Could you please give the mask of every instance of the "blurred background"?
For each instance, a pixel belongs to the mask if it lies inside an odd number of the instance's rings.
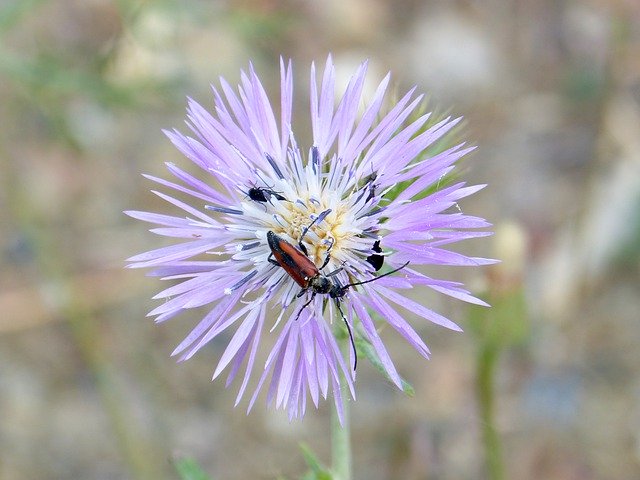
[[[434,309],[457,321],[467,332],[458,334],[413,320],[433,351],[432,361],[424,361],[393,333],[384,336],[398,369],[415,387],[415,397],[406,397],[364,362],[358,371],[358,401],[352,404],[355,473],[358,479],[462,479],[493,478],[544,479],[640,479],[640,25],[640,3],[636,0],[517,0],[417,1],[369,0],[279,1],[3,0],[0,11],[0,479],[177,479],[171,460],[180,455],[193,456],[214,479],[299,478],[306,469],[298,444],[303,442],[329,463],[329,407],[311,408],[303,420],[290,423],[283,413],[265,409],[263,399],[247,417],[246,402],[232,409],[238,385],[225,390],[223,381],[209,382],[224,341],[211,345],[189,362],[178,364],[168,355],[203,313],[191,312],[158,327],[145,315],[156,303],[149,298],[165,284],[123,267],[126,257],[167,243],[121,213],[126,208],[174,213],[147,190],[153,187],[140,173],[165,176],[164,161],[188,164],[160,131],[183,125],[187,95],[211,108],[210,86],[221,75],[235,85],[240,71],[252,61],[273,99],[278,99],[278,57],[293,58],[298,119],[307,115],[309,63],[333,53],[340,77],[346,79],[364,58],[370,59],[369,79],[375,83],[390,69],[399,92],[416,85],[430,96],[429,107],[467,119],[462,136],[480,148],[460,165],[466,181],[490,186],[461,204],[464,210],[494,222],[497,235],[460,245],[465,253],[503,259],[495,268],[464,270],[428,269],[429,275],[463,281],[495,307],[484,311],[438,295],[426,296]]]

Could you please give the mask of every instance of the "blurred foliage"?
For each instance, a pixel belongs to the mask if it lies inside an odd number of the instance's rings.
[[[523,287],[498,293],[494,292],[487,300],[491,307],[471,306],[470,311],[467,331],[473,334],[481,348],[498,351],[507,348],[517,346],[529,338],[529,327],[525,293]]]
[[[179,475],[181,480],[212,480],[200,466],[198,462],[192,458],[187,457],[183,458],[175,459],[173,463],[175,468]]]
[[[36,7],[48,1],[49,0],[24,0],[20,1],[11,1],[0,7],[0,35],[4,34],[8,31],[19,25],[23,18],[33,12]]]
[[[640,265],[640,214],[629,220],[629,227],[627,235],[620,239],[620,243],[617,249],[613,254],[613,262],[623,270],[637,271],[638,265]],[[633,201],[631,210],[636,212],[640,211],[640,191],[637,198]]]
[[[304,458],[310,470],[302,476],[302,480],[332,480],[333,477],[330,471],[324,467],[312,451],[307,445],[301,444],[300,446]]]
[[[500,357],[504,350],[516,346],[528,338],[528,316],[524,289],[516,281],[509,288],[499,291],[494,290],[488,299],[492,307],[470,306],[469,325],[468,331],[474,335],[477,347],[475,383],[485,460],[486,478],[490,480],[502,480],[505,476],[501,437],[496,426],[495,415],[497,407],[496,402],[496,377],[498,370]]]
[[[111,74],[110,70],[123,37],[130,31],[131,25],[127,23],[135,20],[135,11],[141,11],[140,2],[120,1],[113,5],[116,10],[117,18],[123,22],[111,37],[103,38],[101,48],[87,47],[81,44],[75,48],[35,39],[31,43],[29,48],[12,48],[8,37],[20,29],[21,25],[42,14],[40,10],[55,3],[51,0],[30,0],[10,2],[0,10],[0,69],[0,75],[14,91],[24,105],[16,105],[16,111],[29,108],[39,113],[48,124],[50,132],[69,146],[79,150],[81,143],[70,126],[73,113],[68,107],[73,102],[84,100],[109,110],[146,108],[160,100],[165,101],[175,95],[178,78],[163,79],[151,76],[121,82]]]

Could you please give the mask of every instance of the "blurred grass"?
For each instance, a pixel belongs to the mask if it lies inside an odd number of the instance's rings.
[[[31,260],[40,278],[55,295],[53,315],[62,318],[68,328],[69,337],[90,374],[110,421],[115,441],[131,478],[148,480],[162,478],[161,470],[156,459],[161,455],[152,439],[143,434],[139,424],[135,421],[116,379],[117,374],[109,351],[104,343],[94,306],[86,301],[74,281],[77,270],[76,259],[69,257],[56,230],[51,228],[51,220],[34,204],[18,164],[10,161],[3,163],[2,187],[9,208],[5,211],[13,227],[24,239],[33,255]],[[19,111],[21,117],[37,111],[49,126],[36,132],[45,141],[52,140],[76,151],[82,159],[89,160],[69,124],[69,102],[84,98],[110,109],[133,109],[160,97],[168,87],[152,79],[136,84],[118,85],[108,78],[108,68],[113,48],[105,49],[103,53],[88,57],[78,51],[74,55],[53,45],[39,45],[29,53],[11,52],[6,38],[32,16],[40,13],[39,9],[52,3],[43,0],[9,2],[0,9],[0,78],[14,91],[13,104],[5,106]],[[11,156],[6,149],[7,138],[1,138],[2,157],[9,160]],[[137,2],[119,2],[120,6],[128,7]]]
[[[45,227],[46,223],[32,206],[19,179],[11,169],[4,168],[4,189],[13,200],[10,204],[16,207],[9,213],[14,217],[16,227],[21,231],[33,248],[35,265],[43,281],[47,282],[51,290],[56,293],[55,304],[55,314],[64,319],[69,328],[70,337],[90,372],[105,409],[110,418],[117,445],[130,468],[132,478],[141,479],[158,479],[159,474],[153,453],[155,449],[150,441],[141,434],[126,407],[123,395],[114,379],[115,370],[102,341],[95,314],[92,308],[77,291],[72,281],[73,268],[49,229]]]

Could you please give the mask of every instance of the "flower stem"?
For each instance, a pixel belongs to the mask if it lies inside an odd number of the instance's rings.
[[[345,393],[342,399],[343,422],[341,424],[336,405],[333,406],[331,420],[331,436],[332,466],[333,480],[352,480],[352,458],[350,438],[350,422],[349,407],[350,403]],[[348,340],[341,340],[341,351],[348,351],[349,345]],[[340,384],[345,384],[344,378],[341,378]],[[339,375],[343,376],[342,371]]]
[[[481,346],[477,363],[476,385],[482,429],[482,437],[485,453],[485,466],[488,480],[502,480],[504,477],[500,439],[495,427],[495,423],[494,412],[495,412],[494,381],[496,367],[499,354],[499,347],[490,343]]]
[[[332,411],[331,426],[332,465],[332,471],[334,475],[334,480],[351,480],[351,456],[350,431],[348,409],[348,402],[343,402],[344,422],[341,426],[335,405]]]

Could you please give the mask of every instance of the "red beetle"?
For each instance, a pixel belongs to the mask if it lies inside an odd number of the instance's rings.
[[[297,295],[298,299],[310,289],[312,293],[311,298],[305,303],[296,316],[296,321],[303,309],[311,303],[317,294],[328,294],[330,298],[335,299],[336,305],[346,325],[354,354],[354,371],[357,366],[357,354],[352,332],[340,305],[340,298],[345,296],[350,287],[369,283],[396,272],[405,267],[409,262],[395,269],[368,280],[341,285],[338,279],[333,277],[343,269],[341,267],[324,276],[320,271],[329,263],[331,245],[322,266],[318,268],[307,255],[306,249],[302,243],[304,236],[310,227],[307,227],[303,232],[297,248],[293,245],[272,231],[267,232],[267,239],[271,251],[270,262],[283,268],[287,273],[302,289]]]

